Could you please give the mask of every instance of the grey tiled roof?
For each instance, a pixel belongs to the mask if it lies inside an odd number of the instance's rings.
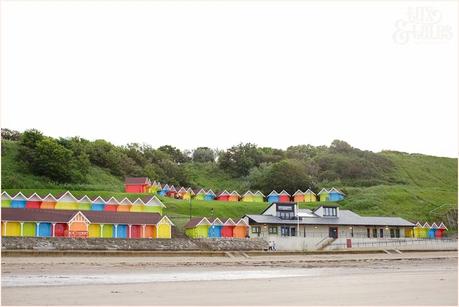
[[[405,226],[409,227],[414,226],[414,224],[399,217],[364,217],[348,210],[339,210],[339,218],[329,217],[322,217],[318,216],[310,217],[304,217],[300,219],[299,224],[306,225],[345,225],[378,226]],[[275,216],[265,215],[245,215],[256,223],[265,224],[298,224],[298,219],[288,220],[284,220]]]

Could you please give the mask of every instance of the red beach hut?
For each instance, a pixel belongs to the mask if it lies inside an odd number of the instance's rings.
[[[235,222],[230,218],[227,219],[227,220],[223,222],[223,226],[221,232],[221,237],[233,237],[233,231],[235,226]]]
[[[151,186],[151,182],[149,178],[147,177],[129,177],[125,179],[125,192],[128,193],[147,193],[150,186]]]
[[[26,204],[26,208],[32,208],[39,209],[41,205],[42,201],[42,199],[37,193],[33,193],[30,197],[27,198]]]
[[[284,190],[282,190],[279,194],[279,202],[290,202],[290,194]]]
[[[217,197],[217,200],[222,201],[228,201],[230,196],[230,193],[228,191],[224,190],[224,191],[220,193]]]

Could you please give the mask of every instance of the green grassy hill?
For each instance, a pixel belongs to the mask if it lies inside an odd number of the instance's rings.
[[[367,187],[336,186],[347,191],[346,199],[340,203],[342,208],[349,209],[363,215],[400,216],[411,221],[445,221],[445,216],[457,209],[457,159],[436,157],[416,154],[410,154],[387,151],[380,153],[390,159],[395,166],[390,176],[399,184],[389,185],[379,185]],[[87,183],[83,184],[70,184],[66,185],[55,183],[44,177],[38,177],[26,172],[24,167],[13,158],[17,151],[17,146],[15,142],[2,141],[2,188],[11,193],[19,191],[30,192],[34,191],[55,193],[68,190],[79,196],[86,194],[90,196],[94,195],[126,197],[128,194],[122,193],[123,189],[122,179],[114,176],[102,168],[92,166],[89,173]],[[185,166],[192,183],[205,188],[235,190],[242,192],[247,189],[248,183],[242,179],[234,179],[211,163],[189,163]],[[210,216],[213,211],[213,216],[238,218],[248,213],[259,213],[266,207],[266,203],[262,204],[248,203],[230,203],[215,201],[208,202],[192,200],[192,216]],[[166,212],[180,228],[187,221],[190,211],[189,202],[167,198],[161,198],[167,207]],[[302,207],[310,207],[318,204],[309,205],[302,204]],[[130,194],[131,198],[138,196]]]

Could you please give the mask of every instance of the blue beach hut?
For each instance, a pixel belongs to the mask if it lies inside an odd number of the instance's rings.
[[[42,237],[51,237],[52,235],[52,228],[51,223],[46,223],[40,222],[42,223],[37,223],[38,228],[36,234],[37,232],[37,236]]]
[[[161,196],[167,196],[165,195],[169,192],[170,188],[168,184],[165,184],[161,189],[158,194]]]
[[[26,206],[27,198],[20,192],[19,192],[12,198],[10,206],[12,207],[10,208],[25,208]]]
[[[218,218],[211,218],[213,219],[208,219],[211,223],[211,225],[208,230],[208,237],[211,238],[220,238],[223,225],[223,222]]]
[[[104,211],[105,205],[105,200],[101,197],[99,196],[92,200],[91,205],[91,211]]]
[[[431,239],[435,239],[435,234],[438,228],[439,228],[437,224],[435,223],[433,223],[428,231],[428,238]]]
[[[333,187],[328,192],[328,200],[331,201],[340,201],[344,199],[345,194],[337,189]]]
[[[267,199],[268,203],[279,202],[279,195],[274,189],[269,195],[268,193]]]
[[[204,198],[204,200],[214,200],[216,196],[216,194],[210,189],[205,193]]]
[[[116,230],[116,238],[127,238],[128,228],[128,226],[127,225],[119,224],[114,229],[115,232]]]

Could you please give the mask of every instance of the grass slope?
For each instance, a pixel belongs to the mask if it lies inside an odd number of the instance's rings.
[[[391,185],[380,185],[368,187],[357,187],[349,186],[337,188],[345,188],[347,192],[346,199],[339,204],[342,208],[352,210],[362,215],[399,216],[412,221],[441,221],[448,210],[457,209],[457,159],[436,157],[387,151],[380,153],[392,160],[395,166],[391,177],[403,184]],[[13,194],[20,190],[26,193],[34,192],[45,193],[56,193],[69,190],[77,196],[89,196],[100,195],[105,198],[113,196],[123,198],[127,196],[132,199],[142,194],[123,194],[123,181],[105,170],[92,166],[86,184],[63,185],[52,182],[47,179],[24,172],[25,168],[15,161],[14,156],[17,152],[17,147],[15,143],[2,141],[6,148],[2,148],[2,188]],[[207,163],[187,163],[186,168],[194,185],[217,190],[237,190],[241,192],[246,190],[248,183],[242,179],[234,179],[214,165]],[[213,210],[213,216],[238,218],[246,214],[261,212],[268,204],[217,202],[198,201],[192,200],[192,216],[211,216]],[[188,219],[189,213],[189,201],[176,200],[168,198],[161,198],[167,207],[165,213],[172,218],[180,229]],[[316,204],[301,204],[302,207],[312,207]]]

